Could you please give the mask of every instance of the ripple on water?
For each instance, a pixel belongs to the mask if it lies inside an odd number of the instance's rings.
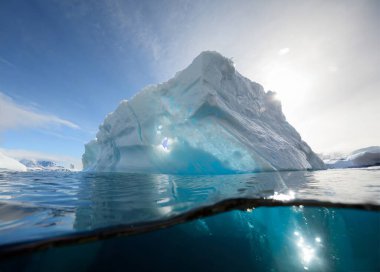
[[[0,243],[2,244],[30,239],[47,237],[62,233],[92,230],[98,228],[126,224],[131,224],[166,219],[206,205],[211,205],[224,200],[233,198],[292,200],[310,200],[346,203],[369,203],[380,204],[380,168],[352,169],[317,171],[274,172],[237,175],[205,176],[177,176],[157,174],[87,173],[46,172],[0,173]]]

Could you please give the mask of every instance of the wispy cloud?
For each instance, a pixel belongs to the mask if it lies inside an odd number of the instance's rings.
[[[50,114],[38,113],[37,111],[18,104],[14,102],[11,98],[0,92],[0,131],[11,129],[20,128],[46,128],[50,126],[61,126],[70,128],[75,129],[79,129],[78,125],[74,123],[69,121]]]
[[[0,56],[0,63],[6,64],[7,65],[13,68],[14,66],[15,68],[15,65],[9,61],[4,58]]]

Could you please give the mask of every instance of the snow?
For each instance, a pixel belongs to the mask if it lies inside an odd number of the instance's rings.
[[[13,158],[21,163],[26,166],[28,171],[78,171],[82,170],[82,163],[80,159],[63,155],[55,154],[49,154],[31,150],[15,149],[6,149],[0,148],[0,152],[9,157]]]
[[[353,168],[364,167],[375,166],[380,165],[380,146],[372,146],[370,147],[364,148],[353,151],[352,153],[346,156],[335,158],[325,160],[325,164],[326,164],[328,168]]]
[[[275,99],[275,93],[270,91],[266,92],[260,84],[253,82],[239,74],[235,69],[232,61],[216,52],[202,52],[189,66],[167,82],[153,86],[146,87],[131,99],[122,101],[116,110],[106,117],[97,134],[97,138],[86,145],[82,161],[85,170],[98,171],[137,172],[181,174],[220,174],[283,170],[322,169],[326,166],[301,138],[297,132],[286,120],[281,108],[281,103]]]
[[[0,153],[0,171],[26,171],[27,169],[25,166],[16,160],[7,156],[3,155],[5,154]]]
[[[26,166],[28,171],[79,171],[75,169],[74,165],[71,165],[71,167],[67,168],[61,165],[58,165],[57,162],[56,162],[49,160],[28,159],[27,159],[21,159],[20,162],[21,163]]]

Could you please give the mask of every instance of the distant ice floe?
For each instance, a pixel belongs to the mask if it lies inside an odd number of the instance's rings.
[[[27,167],[16,160],[7,156],[3,155],[5,154],[0,153],[0,171],[16,171],[23,172],[27,170]]]
[[[364,148],[356,150],[351,153],[347,155],[336,158],[331,158],[323,160],[328,168],[357,168],[361,167],[380,166],[380,146],[372,146],[370,147]]]

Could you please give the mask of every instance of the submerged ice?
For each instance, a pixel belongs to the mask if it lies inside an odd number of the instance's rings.
[[[215,52],[202,52],[189,66],[167,82],[158,85],[146,87],[130,100],[122,101],[116,110],[107,116],[100,128],[95,139],[86,145],[83,160],[84,169],[94,171],[138,172],[181,174],[219,174],[279,170],[324,169],[323,163],[288,122],[282,112],[281,105],[271,91],[265,92],[262,86],[240,75],[235,69],[231,60]]]

